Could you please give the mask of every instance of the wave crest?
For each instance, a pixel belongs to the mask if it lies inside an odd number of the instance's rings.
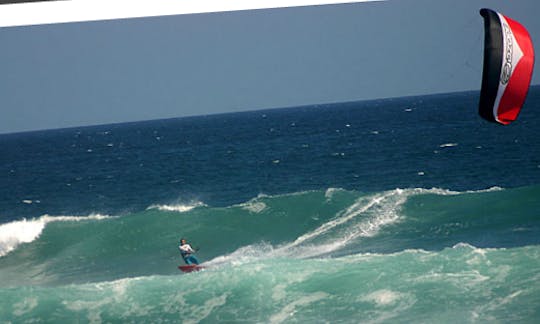
[[[0,225],[0,257],[2,257],[14,250],[21,244],[25,243],[29,243],[37,239],[41,234],[48,223],[61,221],[68,222],[73,222],[93,220],[102,220],[111,218],[111,216],[96,214],[92,214],[87,216],[56,216],[44,215],[36,219],[36,218],[30,220],[24,219]]]
[[[156,209],[162,211],[170,211],[182,213],[190,211],[196,208],[205,206],[207,205],[203,203],[198,201],[194,201],[186,204],[182,204],[160,205],[152,205],[147,208],[147,210],[154,209]]]

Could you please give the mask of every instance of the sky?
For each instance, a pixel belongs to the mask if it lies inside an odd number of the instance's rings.
[[[253,110],[474,90],[480,90],[483,55],[483,20],[478,12],[481,7],[491,8],[521,22],[528,30],[535,44],[540,44],[540,0],[389,0],[376,2],[193,14],[0,28],[0,133],[16,132]],[[540,84],[539,67],[536,63],[532,84]]]

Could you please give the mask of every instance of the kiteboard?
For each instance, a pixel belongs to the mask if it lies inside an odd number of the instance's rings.
[[[205,267],[200,265],[196,265],[192,264],[194,265],[184,265],[178,266],[179,270],[186,273],[197,271],[199,271],[205,268]]]

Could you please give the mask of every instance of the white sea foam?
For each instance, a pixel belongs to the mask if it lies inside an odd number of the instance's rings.
[[[405,189],[416,195],[419,194],[432,194],[445,196],[446,195],[456,195],[476,193],[480,193],[501,191],[505,189],[497,186],[488,188],[484,189],[473,190],[461,191],[455,191],[447,189],[438,188],[434,188],[428,189],[423,188]]]
[[[399,318],[399,316],[412,307],[417,301],[416,297],[409,293],[398,292],[387,289],[381,289],[359,298],[359,302],[367,302],[372,304],[376,307],[373,313],[374,317],[366,323],[373,323],[390,322],[395,318]]]
[[[29,297],[24,299],[20,302],[13,305],[13,314],[17,316],[21,316],[29,313],[38,306],[38,299],[35,297]]]
[[[305,307],[320,300],[322,300],[328,297],[328,294],[324,292],[316,292],[301,297],[297,299],[292,302],[285,305],[279,312],[275,314],[270,317],[270,323],[281,323],[285,322],[290,318],[294,316],[297,311],[296,309],[300,307]]]
[[[267,205],[263,202],[255,200],[252,200],[248,202],[241,205],[242,209],[248,210],[249,211],[253,213],[259,213],[266,209],[267,207]]]
[[[152,209],[157,209],[161,211],[170,211],[177,212],[181,213],[190,211],[198,207],[207,206],[203,203],[198,201],[193,201],[193,202],[182,204],[158,205],[152,205],[147,208],[147,210]]]
[[[473,190],[466,191],[463,193],[480,193],[491,192],[500,191],[504,190],[504,188],[496,186],[488,188],[485,189],[475,190]]]
[[[381,289],[383,290],[378,290],[371,293],[367,295],[362,297],[360,300],[374,303],[378,306],[384,306],[394,304],[399,299],[403,298],[403,294],[401,293],[386,289]]]
[[[105,305],[126,303],[127,297],[127,291],[132,282],[140,280],[142,278],[139,277],[135,278],[125,278],[108,282],[102,282],[94,284],[88,284],[83,288],[87,291],[97,291],[101,292],[106,291],[110,291],[104,297],[96,300],[72,299],[68,299],[61,302],[66,309],[79,312],[86,313],[86,319],[91,323],[101,323],[102,321],[101,314],[102,310]],[[137,309],[141,315],[141,308],[137,308]]]
[[[334,194],[338,192],[343,191],[343,189],[337,188],[328,188],[325,193],[325,197],[327,200],[328,203],[333,198]]]
[[[399,211],[402,205],[410,194],[410,191],[398,189],[360,198],[345,210],[341,212],[333,219],[314,230],[299,237],[293,242],[278,249],[284,251],[294,249],[296,254],[300,254],[304,257],[311,257],[331,252],[343,247],[359,237],[370,237],[376,235],[381,228],[395,222],[399,219]],[[323,243],[313,244],[314,240],[322,237],[331,231],[334,232],[331,239],[326,239]]]
[[[405,217],[401,213],[401,209],[407,199],[413,196],[430,194],[446,196],[500,190],[496,187],[483,190],[461,192],[438,188],[424,189],[426,188],[396,189],[361,197],[330,220],[317,228],[300,236],[293,241],[279,246],[273,246],[267,243],[262,243],[245,246],[238,249],[230,254],[218,257],[210,261],[211,264],[238,263],[242,264],[264,258],[281,257],[308,258],[317,257],[340,250],[359,239],[376,236],[384,227],[400,222]],[[243,208],[259,210],[256,198],[252,202],[239,205]],[[335,191],[343,189],[328,189],[325,193],[326,198],[332,197]]]
[[[261,201],[262,199],[288,197],[305,195],[316,191],[312,190],[307,190],[305,191],[301,191],[292,193],[280,194],[270,195],[263,193],[259,193],[256,198],[254,198],[246,202],[238,204],[235,204],[227,208],[241,208],[249,211],[255,213],[259,213],[264,210],[266,210],[268,206],[265,202]]]
[[[445,143],[438,146],[441,148],[450,147],[452,147],[458,146],[458,143]]]
[[[359,237],[369,237],[375,235],[381,228],[398,220],[400,207],[411,194],[411,190],[396,189],[391,191],[360,198],[350,206],[341,212],[333,219],[314,230],[299,237],[293,242],[275,247],[267,243],[249,245],[238,249],[230,254],[218,257],[208,262],[209,264],[236,263],[241,264],[259,259],[273,257],[283,257],[308,258],[323,255],[340,249]],[[314,242],[330,232],[332,237],[316,244]]]
[[[88,216],[54,216],[44,215],[36,219],[36,218],[29,220],[25,219],[0,225],[0,257],[2,257],[14,250],[22,243],[30,243],[38,238],[48,223],[52,222],[65,221],[72,222],[77,221],[100,220],[111,218],[111,216],[97,214],[93,214]]]
[[[272,256],[275,249],[271,244],[265,243],[261,243],[259,244],[255,244],[242,247],[233,252],[229,254],[217,257],[205,263],[207,265],[231,264],[236,265],[248,263],[259,259],[266,258]]]

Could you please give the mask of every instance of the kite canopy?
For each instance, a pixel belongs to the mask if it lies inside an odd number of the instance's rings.
[[[488,121],[500,123],[505,125],[510,123],[516,119],[526,98],[532,76],[534,61],[534,51],[532,42],[527,31],[521,24],[490,9],[481,9],[480,13],[484,19],[485,35],[483,72],[479,108],[479,115]]]

